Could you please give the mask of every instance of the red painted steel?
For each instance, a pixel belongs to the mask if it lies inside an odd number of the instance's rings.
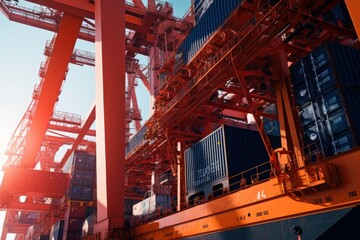
[[[91,125],[94,123],[95,119],[95,112],[96,107],[94,105],[86,119],[85,123],[82,125],[81,129],[70,150],[66,152],[58,165],[57,171],[58,170],[60,171],[68,159],[71,155],[77,148],[82,142],[85,136],[90,130]]]
[[[35,111],[31,127],[28,133],[27,142],[32,144],[27,144],[24,148],[24,155],[20,166],[28,168],[33,168],[42,140],[42,136],[44,136],[49,121],[53,111],[54,106],[58,98],[59,92],[61,88],[71,55],[81,26],[82,18],[76,17],[65,13],[60,23],[61,26],[54,44],[52,57],[48,60],[47,70],[45,75],[41,92],[38,99],[38,103]]]
[[[360,16],[359,12],[360,6],[360,2],[356,0],[345,0],[345,2],[351,16],[352,20],[353,23],[358,36],[360,36]]]
[[[7,202],[5,206],[0,207],[1,208],[3,208],[9,211],[25,211],[42,212],[46,212],[46,213],[50,212],[58,207],[58,205],[50,204],[29,203],[24,203],[11,201],[12,202]]]
[[[23,168],[6,168],[4,172],[3,181],[1,188],[1,192],[3,192],[21,195],[32,196],[37,196],[48,197],[61,198],[65,196],[69,185],[69,175],[64,173],[56,173],[52,172],[44,171],[31,170]]]
[[[125,93],[125,15],[125,5],[123,0],[104,0],[95,2],[96,16],[96,39],[95,43],[96,47],[96,114],[97,144],[96,148],[97,158],[97,223],[94,231],[103,234],[107,233],[108,229],[121,229],[124,225],[124,185],[120,183],[124,183],[125,145],[125,101],[124,97]]]

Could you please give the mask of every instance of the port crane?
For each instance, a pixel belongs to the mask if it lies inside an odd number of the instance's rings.
[[[192,17],[190,13],[182,19],[173,18],[171,5],[149,0],[146,8],[141,1],[108,3],[104,1],[84,1],[71,2],[63,0],[44,1],[40,0],[30,0],[44,7],[40,10],[29,10],[1,0],[1,10],[11,20],[56,32],[56,37],[46,46],[48,58],[41,71],[42,80],[34,93],[33,102],[21,122],[26,127],[19,127],[20,134],[15,134],[9,147],[10,159],[7,163],[9,174],[5,174],[5,182],[11,179],[10,170],[16,174],[34,174],[32,169],[39,160],[46,168],[55,167],[49,157],[39,158],[38,154],[42,144],[53,153],[62,144],[68,143],[64,139],[44,138],[46,131],[51,128],[51,120],[58,121],[54,109],[68,65],[72,61],[78,64],[94,65],[94,57],[88,53],[72,51],[77,38],[89,41],[101,39],[101,43],[97,47],[100,56],[95,59],[96,65],[104,79],[97,82],[99,89],[96,107],[92,107],[84,126],[75,121],[78,137],[73,142],[83,146],[83,137],[91,132],[89,128],[96,117],[102,124],[97,127],[97,136],[105,140],[96,146],[98,156],[107,160],[98,173],[120,182],[123,175],[109,168],[135,170],[125,172],[137,174],[136,165],[150,169],[161,160],[165,170],[170,168],[175,176],[184,160],[177,148],[178,143],[184,148],[208,134],[214,126],[226,123],[231,117],[224,114],[225,109],[253,115],[279,179],[283,177],[276,154],[269,144],[262,122],[262,118],[279,119],[281,129],[287,129],[290,134],[281,139],[284,150],[277,152],[281,158],[288,158],[287,150],[293,151],[297,158],[297,168],[302,168],[304,163],[296,124],[296,118],[290,102],[288,81],[290,74],[286,71],[288,62],[295,62],[316,47],[327,38],[338,42],[351,41],[357,38],[354,30],[326,22],[309,12],[325,12],[339,1],[328,4],[321,0],[315,4],[311,1],[244,1],[236,12],[193,59],[190,64],[183,66],[176,59],[176,47],[192,26]],[[141,120],[133,88],[136,84],[135,74],[144,82],[154,100],[154,115],[146,122],[146,138],[153,141],[145,141],[134,151],[127,153],[125,163],[117,161],[126,152],[114,152],[115,146],[124,146],[127,135],[121,126],[128,126],[131,120]],[[114,193],[118,186],[105,181],[97,184],[102,189],[113,189],[108,193],[104,192],[98,193],[98,201],[107,203],[107,208],[98,205],[99,219],[98,232],[122,228],[121,208],[118,204],[125,195]],[[154,57],[149,73],[150,82],[134,58],[136,53]],[[113,7],[125,12],[114,33],[105,27],[118,21]],[[114,96],[124,96],[125,92],[124,108],[114,104]],[[118,79],[124,79],[126,71],[129,80],[127,93]],[[178,203],[179,211],[184,204],[184,189],[181,189]],[[13,202],[10,189],[3,188],[8,194],[1,202]],[[121,70],[108,69],[108,63],[126,66]],[[112,51],[126,52],[125,57],[111,55]],[[277,114],[266,110],[277,104]],[[60,127],[67,132],[73,132],[75,127]],[[110,133],[118,128],[121,134],[115,137]],[[64,179],[62,192],[56,193],[62,196],[67,183]],[[133,30],[124,36],[125,28]],[[131,99],[134,110],[129,109]],[[179,175],[178,188],[182,188]],[[100,26],[95,28],[94,19]],[[140,130],[139,121],[135,129]],[[314,36],[311,32],[322,33]],[[49,172],[45,177],[54,176]],[[26,142],[32,142],[33,148]],[[46,190],[42,189],[41,193],[45,194]],[[64,164],[65,156],[60,164]],[[119,192],[127,192],[121,188]]]

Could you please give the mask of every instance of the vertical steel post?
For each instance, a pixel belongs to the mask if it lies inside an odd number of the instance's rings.
[[[277,64],[279,67],[279,72],[281,84],[281,90],[280,88],[281,93],[283,106],[284,110],[283,114],[283,118],[278,120],[284,121],[286,119],[287,121],[289,132],[286,134],[290,135],[295,155],[296,155],[298,163],[298,167],[304,166],[304,160],[302,154],[299,133],[297,127],[296,120],[291,104],[291,97],[289,93],[289,87],[288,87],[290,76],[290,71],[287,64],[287,57],[285,51],[281,49],[276,57]],[[281,127],[285,127],[285,123],[281,123]]]
[[[97,170],[97,223],[94,229],[96,233],[100,233],[101,239],[109,238],[114,239],[122,239],[122,230],[124,226],[124,201],[125,133],[125,22],[125,1],[121,0],[101,0],[95,2],[95,17],[96,25],[95,30],[96,64],[96,97],[97,161],[96,172]]]

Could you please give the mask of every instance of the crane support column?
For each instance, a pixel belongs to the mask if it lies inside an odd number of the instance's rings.
[[[290,136],[293,147],[294,152],[297,158],[298,163],[298,167],[304,167],[304,160],[302,154],[300,140],[299,132],[298,132],[294,113],[292,109],[291,102],[291,97],[289,94],[289,86],[288,86],[290,75],[290,71],[287,64],[287,59],[286,54],[284,50],[280,50],[278,54],[275,56],[276,62],[279,67],[279,73],[281,84],[280,89],[278,89],[281,96],[282,101],[278,99],[278,103],[284,103],[280,105],[279,104],[278,108],[284,108],[280,110],[281,115],[279,116],[283,118],[278,120],[281,121],[280,126],[285,129],[280,130],[290,133]],[[287,126],[289,131],[285,131]],[[287,120],[287,124],[283,123]],[[285,137],[289,140],[288,136]]]
[[[95,28],[96,66],[96,116],[97,142],[96,146],[97,158],[97,223],[95,226],[95,231],[101,238],[122,239],[122,230],[124,226],[124,191],[125,145],[125,46],[125,1],[121,0],[103,0],[99,1],[95,1],[95,18],[96,24]]]

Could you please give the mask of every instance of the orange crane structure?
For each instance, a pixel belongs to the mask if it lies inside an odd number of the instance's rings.
[[[8,0],[0,0],[0,10],[9,20],[55,32],[54,38],[46,44],[44,53],[48,57],[39,70],[40,82],[35,88],[31,102],[9,143],[7,153],[9,157],[4,167],[4,178],[0,188],[0,209],[7,209],[2,240],[9,233],[16,233],[19,238],[23,238],[31,225],[42,225],[39,234],[47,234],[54,223],[63,217],[67,207],[62,200],[67,193],[70,177],[61,171],[74,150],[83,149],[96,154],[97,218],[92,239],[172,239],[195,236],[278,219],[321,211],[326,204],[307,204],[314,199],[325,199],[335,209],[360,202],[355,189],[360,186],[359,180],[344,177],[342,188],[338,187],[334,168],[325,161],[309,166],[305,158],[298,125],[298,119],[291,93],[289,64],[296,62],[328,40],[357,47],[359,23],[358,1],[345,0],[354,24],[349,27],[340,22],[336,24],[324,20],[321,15],[338,4],[340,0],[327,1],[291,0],[243,0],[216,30],[184,64],[184,57],[177,50],[193,27],[196,18],[191,9],[182,19],[174,17],[172,4],[155,0],[148,0],[146,5],[140,0],[125,1],[121,0],[26,0],[42,7],[29,9]],[[256,124],[251,126],[258,130],[270,160],[273,177],[268,181],[231,194],[224,190],[224,197],[191,207],[186,200],[184,150],[208,135],[215,128],[224,124],[244,126],[248,115],[252,115]],[[96,70],[96,100],[85,120],[78,115],[53,110],[68,70],[69,63],[94,66]],[[159,176],[168,172],[174,180],[169,188],[177,198],[172,210],[150,219],[135,219],[130,231],[124,231],[124,199],[128,196],[141,198],[151,184],[151,175]],[[150,94],[154,112],[143,126],[135,90],[139,78]],[[279,120],[282,149],[274,149],[264,128],[264,119]],[[341,166],[346,163],[349,168],[358,169],[350,160],[359,156],[358,149],[343,156],[335,156],[332,162]],[[77,39],[95,42],[96,54],[73,49]],[[55,154],[64,145],[71,146],[60,162],[53,161]],[[151,58],[149,66],[142,66],[136,58],[137,53]],[[334,197],[343,192],[352,192],[352,201]],[[131,138],[130,125],[133,120],[137,132]],[[289,206],[284,213],[276,209],[279,204]],[[328,192],[321,190],[333,186],[331,202]],[[124,147],[132,141],[137,141],[130,150]],[[83,138],[96,135],[96,143]],[[96,132],[90,129],[96,118]],[[29,215],[34,213],[37,217],[31,222]],[[289,172],[284,170],[284,165],[291,166]],[[41,170],[33,170],[38,164]],[[134,188],[142,188],[139,194]],[[277,111],[268,111],[276,106]],[[77,137],[67,137],[73,133]],[[22,222],[20,216],[28,220]],[[20,179],[32,179],[25,182]]]

